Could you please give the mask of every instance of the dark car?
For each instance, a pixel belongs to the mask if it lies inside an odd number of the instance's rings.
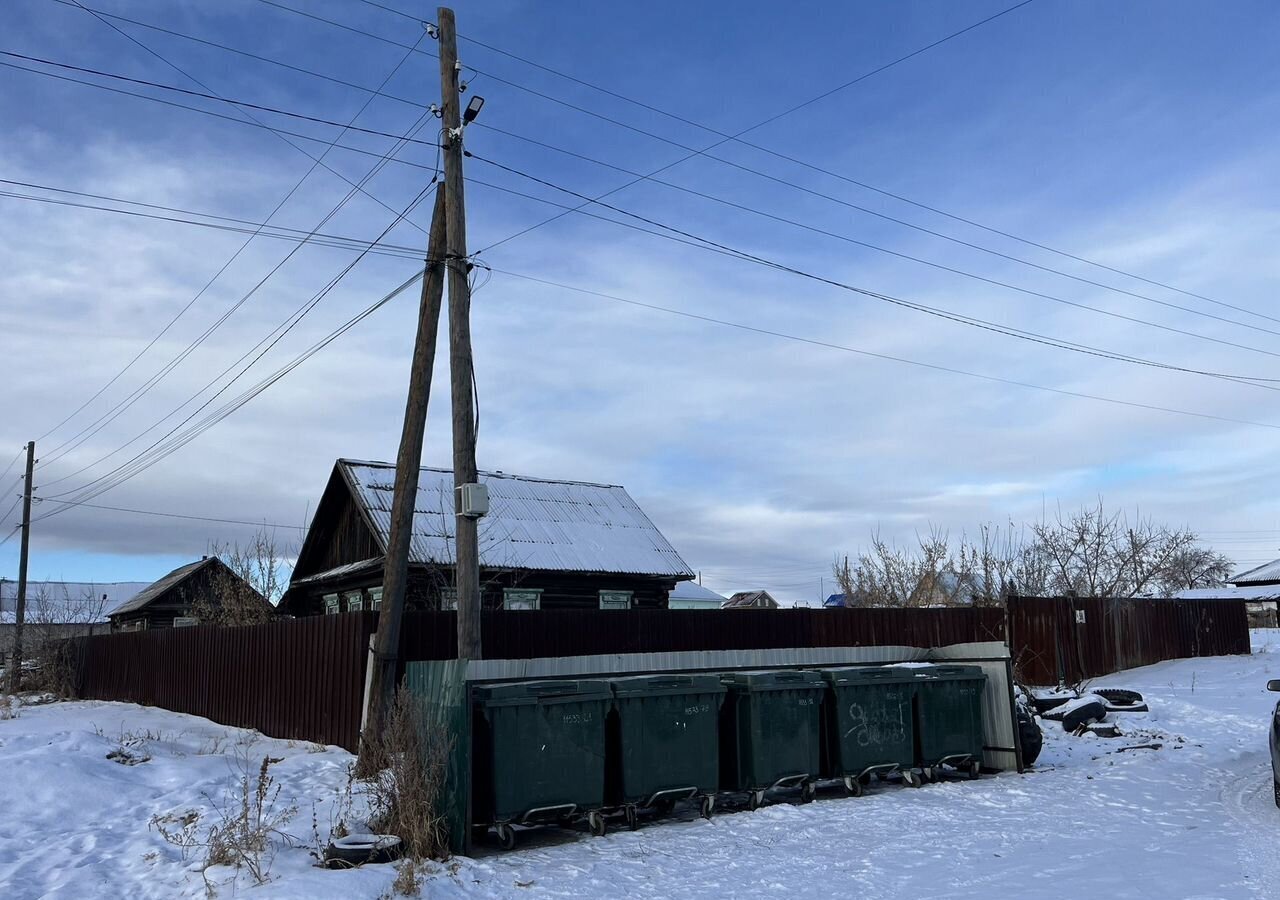
[[[1277,704],[1272,717],[1269,740],[1273,778],[1274,796],[1277,807],[1280,807],[1280,703]],[[1280,692],[1280,679],[1267,681],[1267,691]]]

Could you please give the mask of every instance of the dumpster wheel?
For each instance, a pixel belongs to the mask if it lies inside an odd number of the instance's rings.
[[[902,775],[903,783],[912,788],[920,788],[924,783],[920,776],[911,770],[903,770]]]
[[[699,811],[702,818],[707,819],[711,819],[715,806],[715,797],[712,795],[703,795],[699,802]]]
[[[636,806],[629,804],[624,809],[624,815],[627,826],[629,830],[634,831],[638,829],[638,819]]]
[[[754,790],[749,792],[748,803],[748,808],[753,811],[759,809],[764,802],[765,792],[762,790]]]
[[[981,764],[976,760],[971,760],[968,765],[967,770],[969,780],[976,780],[980,777],[981,771]]]
[[[607,828],[606,822],[602,813],[596,809],[588,813],[587,819],[591,834],[596,837],[600,837],[605,835]]]
[[[498,839],[503,850],[510,850],[515,847],[516,839],[514,828],[509,823],[499,823],[495,828]]]
[[[860,797],[864,794],[863,785],[860,778],[850,776],[846,776],[843,780],[845,790],[848,795],[852,797]]]
[[[802,803],[808,803],[814,801],[816,794],[816,783],[812,781],[806,781],[801,785],[800,799]]]

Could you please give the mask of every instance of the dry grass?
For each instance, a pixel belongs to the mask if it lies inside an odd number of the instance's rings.
[[[370,823],[375,832],[397,835],[401,838],[406,856],[413,861],[449,858],[448,824],[439,811],[451,742],[436,731],[424,728],[419,710],[410,693],[402,689],[396,693],[384,733],[373,740],[368,748],[377,773],[365,782],[371,812]]]

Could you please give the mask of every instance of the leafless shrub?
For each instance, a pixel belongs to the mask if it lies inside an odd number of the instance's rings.
[[[153,815],[147,826],[149,830],[155,829],[166,842],[179,848],[182,861],[187,862],[189,858],[202,844],[199,835],[199,829],[201,817],[198,810],[188,810]]]
[[[215,808],[220,818],[210,829],[205,842],[207,851],[205,866],[228,865],[247,870],[258,884],[268,881],[270,867],[275,852],[273,839],[292,840],[283,829],[297,814],[297,805],[284,805],[279,802],[280,787],[270,773],[269,766],[281,760],[264,755],[255,775],[246,756],[238,756],[238,777],[229,802]]]
[[[75,687],[76,663],[74,637],[107,631],[108,627],[103,621],[107,604],[107,596],[87,587],[74,596],[63,586],[60,591],[48,584],[41,586],[27,601],[25,609],[23,642],[24,646],[23,687],[29,690],[49,691],[61,697],[72,697]]]
[[[372,739],[368,749],[376,774],[364,782],[371,812],[370,825],[375,832],[393,834],[401,838],[405,854],[412,860],[445,859],[449,854],[448,828],[440,809],[451,743],[437,731],[424,728],[420,713],[409,692],[399,689],[396,694],[382,735]]]
[[[393,896],[415,897],[420,895],[423,882],[423,875],[420,870],[420,863],[411,857],[401,860],[397,865],[397,876],[392,885]]]

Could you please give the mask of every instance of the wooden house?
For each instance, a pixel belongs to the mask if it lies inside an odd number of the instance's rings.
[[[766,590],[736,592],[723,604],[722,609],[779,609],[779,604]]]
[[[622,486],[541,479],[494,472],[478,476],[489,490],[490,512],[478,523],[482,602],[485,609],[620,608],[666,608],[670,592],[678,582],[691,579],[694,574]],[[339,459],[335,466],[301,548],[281,610],[298,616],[379,608],[395,477],[395,464]],[[410,609],[456,609],[454,566],[454,487],[452,470],[423,467],[420,476],[413,518],[407,603]]]
[[[220,621],[224,602],[233,602],[241,606],[254,608],[249,620],[269,618],[275,610],[266,599],[216,557],[206,557],[179,567],[145,588],[109,612],[111,631],[149,630],[203,624]]]

